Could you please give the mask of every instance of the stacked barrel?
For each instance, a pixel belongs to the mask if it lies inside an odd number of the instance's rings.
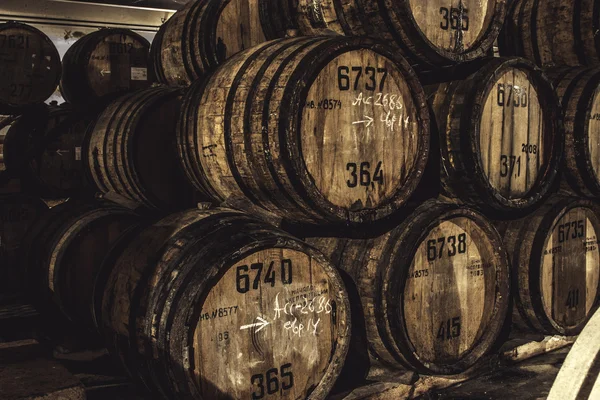
[[[599,182],[596,165],[600,146],[595,122],[596,94],[600,87],[600,60],[596,44],[599,4],[593,1],[580,1],[572,2],[557,0],[542,2],[519,0],[512,3],[499,43],[501,53],[505,55],[518,55],[527,58],[542,68],[552,82],[561,104],[564,118],[564,136],[565,149],[561,164],[560,194],[527,217],[504,225],[509,249],[512,253],[515,285],[515,301],[521,322],[529,327],[546,333],[575,334],[581,331],[598,305],[598,272],[597,201]]]
[[[0,170],[20,178],[20,193],[1,199],[3,261],[24,281],[41,311],[68,319],[100,337],[131,377],[151,394],[167,399],[247,398],[324,399],[333,388],[356,386],[366,378],[370,365],[425,374],[459,374],[477,365],[509,335],[526,330],[549,334],[576,335],[600,303],[600,208],[596,198],[600,193],[596,107],[600,73],[592,66],[558,65],[567,48],[577,54],[577,63],[594,62],[594,49],[580,42],[592,32],[586,22],[595,5],[560,8],[577,29],[550,41],[552,20],[541,2],[513,1],[507,11],[506,1],[367,1],[199,0],[190,2],[163,24],[151,45],[135,32],[105,28],[80,38],[64,55],[60,89],[69,105],[45,107],[37,97],[0,102],[13,112],[0,131]],[[14,39],[15,60],[38,58],[22,53],[34,39]],[[71,199],[49,210],[39,199]],[[488,56],[499,35],[502,57]],[[28,29],[12,22],[6,29]]]
[[[51,205],[66,198],[93,199],[96,190],[84,167],[86,132],[96,118],[99,111],[110,101],[126,92],[148,87],[152,82],[147,72],[148,55],[150,44],[141,35],[125,29],[102,29],[84,36],[68,49],[62,60],[56,47],[48,36],[37,28],[18,22],[0,23],[0,133],[0,191],[2,198],[2,227],[0,231],[0,273],[7,291],[13,292],[22,290],[25,277],[23,270],[17,267],[24,234],[47,207],[41,198]],[[61,95],[68,101],[63,104],[45,104],[60,84]]]

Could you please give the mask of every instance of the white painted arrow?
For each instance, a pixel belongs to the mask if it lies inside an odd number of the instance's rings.
[[[260,317],[257,317],[258,322],[252,324],[244,325],[240,327],[240,330],[243,330],[259,326],[261,327],[254,331],[257,332],[258,332],[261,330],[269,324],[269,322],[264,319]]]
[[[357,124],[366,123],[366,127],[368,127],[373,124],[374,119],[373,118],[368,116],[364,116],[365,120],[360,121],[356,121],[352,123],[353,125]]]
[[[111,71],[109,70],[101,70],[100,73],[103,77],[104,76],[107,74],[111,74]]]
[[[56,152],[58,155],[62,157],[64,153],[65,154],[71,152],[68,150],[57,150]]]

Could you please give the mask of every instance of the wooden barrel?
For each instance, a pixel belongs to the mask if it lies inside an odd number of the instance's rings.
[[[2,195],[0,198],[0,293],[13,292],[17,292],[23,289],[23,285],[24,277],[20,269],[19,256],[22,240],[29,229],[35,222],[48,208],[40,198],[23,195]]]
[[[82,162],[82,147],[86,131],[93,119],[93,115],[84,113],[75,112],[70,105],[66,104],[59,107],[39,108],[28,111],[15,121],[7,131],[0,149],[2,156],[2,164],[8,173],[21,178],[26,191],[35,193],[46,198],[64,198],[82,194],[90,191],[90,186],[86,180]]]
[[[95,106],[126,92],[142,89],[149,87],[151,82],[148,78],[148,57],[150,45],[148,41],[140,35],[132,31],[124,29],[106,28],[86,35],[73,44],[66,53],[63,59],[64,70],[60,84],[61,93],[66,100],[81,109],[86,109]]]
[[[600,95],[600,68],[568,68],[563,67],[545,71],[552,80],[561,101],[564,112],[565,140],[564,172],[570,186],[578,195],[591,197],[600,196]]]
[[[176,126],[181,106],[182,90],[177,88],[155,87],[127,94],[112,102],[99,116],[91,128],[83,148],[84,164],[98,190],[105,194],[114,193],[149,209],[174,209],[192,206],[193,190],[185,178],[178,161],[175,146]]]
[[[24,108],[31,105],[42,103],[52,95],[56,89],[60,80],[62,67],[59,53],[50,39],[39,30],[28,25],[16,22],[0,23],[0,71],[2,71],[0,78],[0,113],[10,114],[20,112]]]
[[[562,115],[557,97],[550,83],[537,67],[522,58],[491,58],[450,71],[448,80],[427,87],[430,102],[436,117],[442,158],[441,173],[443,189],[450,195],[492,213],[518,212],[532,208],[548,195],[556,177],[564,145],[562,130]]]
[[[53,303],[68,317],[82,326],[93,328],[90,307],[93,303],[92,297],[95,280],[100,270],[104,257],[115,241],[124,232],[140,222],[140,218],[127,209],[109,204],[79,204],[69,201],[53,208],[32,228],[25,240],[30,249],[35,249],[35,254],[24,256],[23,261],[29,280],[32,296],[44,309],[49,310],[48,304]]]
[[[327,238],[313,238],[308,241],[331,258],[333,263],[352,277],[360,295],[370,352],[377,359],[395,368],[409,368],[425,374],[453,374],[461,372],[474,365],[494,344],[500,333],[507,314],[509,301],[509,272],[508,257],[497,231],[482,215],[470,209],[430,200],[421,206],[397,228],[375,239],[366,240]]]
[[[598,16],[600,12],[600,4],[594,0],[514,0],[508,12],[507,19],[499,39],[500,54],[507,56],[521,56],[533,61],[539,66],[555,66],[566,65],[571,66],[600,64],[600,39],[597,34],[600,27],[600,20]]]
[[[115,248],[114,267],[103,297],[101,318],[108,343],[116,348],[130,373],[139,377],[152,392],[167,398],[243,399],[275,396],[282,399],[324,399],[340,371],[348,348],[350,317],[347,295],[337,272],[322,255],[298,240],[242,213],[225,209],[204,210],[191,210],[172,215],[144,230],[131,241]]]
[[[179,127],[178,143],[181,158],[188,176],[200,191],[220,202],[248,201],[293,222],[360,223],[382,220],[404,204],[419,181],[427,160],[429,145],[429,116],[423,90],[407,62],[385,46],[366,38],[324,37],[302,37],[269,42],[240,53],[227,61],[205,82],[196,82],[186,95]]]
[[[511,258],[513,269],[513,284],[515,304],[521,316],[530,328],[548,334],[573,335],[579,333],[600,301],[600,251],[599,247],[600,217],[600,206],[591,200],[557,197],[552,199],[531,215],[523,219],[511,222],[504,233],[505,242]]]
[[[260,0],[261,19],[267,39],[282,37],[291,29],[306,35],[330,34],[334,33],[351,36],[369,36],[396,43],[406,56],[417,62],[436,66],[452,64],[473,60],[482,56],[491,48],[499,33],[503,23],[506,11],[506,2],[502,0],[472,0],[450,1],[386,0],[380,1],[366,0],[322,0],[312,1],[302,0],[294,2],[283,0]]]
[[[174,14],[161,28],[152,45],[151,54],[154,69],[159,82],[172,85],[188,85],[214,69],[225,60],[240,51],[265,41],[259,14],[258,0],[247,1],[239,0],[202,0],[190,2],[183,8]]]

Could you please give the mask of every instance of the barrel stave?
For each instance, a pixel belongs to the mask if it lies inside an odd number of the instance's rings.
[[[600,71],[596,68],[571,68],[565,67],[552,69],[547,71],[554,83],[563,107],[565,118],[565,150],[564,165],[565,176],[572,189],[579,195],[587,197],[593,197],[600,194],[600,180],[597,175],[600,167],[596,161],[599,157],[597,132],[599,128],[597,111],[598,107],[598,87],[600,87]]]
[[[225,110],[225,116],[229,113],[240,117],[225,123],[231,138],[243,138],[243,142],[235,145],[228,150],[233,154],[232,160],[243,182],[242,188],[246,187],[245,195],[257,204],[267,209],[280,208],[293,215],[298,204],[288,192],[280,199],[272,195],[273,190],[281,190],[282,186],[277,175],[272,174],[272,166],[267,155],[273,155],[269,148],[271,143],[265,140],[266,132],[266,126],[261,130],[262,119],[265,108],[265,102],[270,97],[268,85],[272,77],[281,67],[285,60],[293,56],[300,57],[304,50],[313,47],[319,43],[319,39],[297,39],[287,45],[269,47],[263,52],[239,74],[236,80],[236,87],[235,96]],[[244,76],[251,77],[251,85],[247,91],[239,77]]]
[[[123,118],[128,115],[135,105],[139,105],[143,100],[147,100],[154,91],[148,92],[139,92],[128,94],[110,104],[98,118],[89,135],[89,140],[86,153],[90,171],[98,188],[106,193],[112,191],[119,193],[125,193],[133,197],[133,192],[128,192],[128,188],[115,168],[120,163],[115,161],[115,157],[118,153],[110,143],[120,143],[114,138],[121,126]],[[136,102],[139,98],[140,102]]]
[[[511,8],[508,15],[508,21],[503,30],[499,44],[501,55],[526,57],[540,66],[549,67],[565,65],[571,66],[586,65],[597,65],[600,61],[598,53],[597,38],[595,33],[600,25],[596,17],[598,13],[598,4],[592,0],[583,0],[574,2],[563,0],[550,0],[541,2],[536,0],[517,0]]]
[[[182,90],[178,88],[156,87],[126,95],[110,104],[99,117],[90,133],[85,151],[86,157],[86,164],[99,190],[105,194],[114,193],[148,209],[175,209],[191,204],[194,194],[190,184],[186,181],[176,154],[176,127],[181,107]]]
[[[160,29],[160,36],[156,39],[152,49],[152,58],[160,59],[161,63],[155,63],[161,71],[157,75],[162,83],[170,85],[190,85],[196,80],[204,77],[233,55],[243,50],[259,44],[266,40],[261,21],[260,11],[257,4],[248,4],[240,0],[203,0],[189,3],[183,8],[174,14]]]

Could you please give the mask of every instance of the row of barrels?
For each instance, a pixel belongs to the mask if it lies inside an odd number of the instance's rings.
[[[324,0],[291,2],[283,0],[258,0],[246,1],[201,0],[190,2],[161,27],[151,52],[159,81],[166,84],[190,84],[234,54],[268,40],[300,35],[304,36],[337,35],[371,37],[393,44],[402,55],[423,69],[432,69],[472,61],[488,55],[498,37],[502,56],[523,56],[540,66],[581,65],[600,65],[599,51],[596,41],[598,4],[592,0],[571,1],[567,0],[540,0],[490,1],[469,0],[424,3],[416,0],[388,1],[362,0]]]
[[[35,200],[2,198],[2,230],[15,236],[14,226],[31,226],[27,233],[20,232],[21,250],[12,267],[21,267],[33,297],[44,312],[60,314],[102,336],[110,350],[134,378],[152,393],[168,399],[191,398],[245,398],[277,393],[280,398],[324,398],[338,379],[364,379],[371,359],[396,369],[417,371],[422,374],[453,374],[466,371],[496,347],[513,323],[539,333],[577,335],[600,303],[600,206],[594,201],[556,196],[524,219],[493,223],[474,210],[451,203],[432,200],[425,202],[393,229],[378,237],[363,240],[320,237],[305,238],[305,243],[245,213],[224,208],[186,210],[153,221],[111,203],[83,203],[72,200],[44,211],[37,211]]]
[[[342,225],[384,223],[418,194],[433,190],[457,198],[492,215],[516,216],[531,211],[556,189],[557,176],[562,169],[576,194],[592,197],[600,194],[597,158],[596,95],[600,82],[598,69],[559,69],[549,71],[557,91],[539,68],[521,58],[486,58],[448,70],[444,81],[422,78],[423,87],[410,65],[390,48],[368,38],[332,37],[281,38],[235,54],[206,80],[198,80],[188,89],[158,86],[123,95],[98,113],[83,114],[66,106],[32,111],[9,126],[2,135],[2,166],[10,176],[20,176],[42,197],[67,197],[78,193],[99,191],[109,198],[119,198],[135,207],[168,211],[183,209],[201,201],[224,204],[293,223]]]
[[[65,55],[62,65],[56,48],[47,36],[36,28],[16,22],[0,23],[0,64],[4,72],[0,86],[0,113],[21,112],[24,107],[44,102],[54,92],[59,82],[63,97],[83,109],[127,91],[148,87],[153,80],[172,85],[188,85],[203,77],[236,53],[269,40],[295,35],[327,35],[368,36],[393,44],[409,61],[436,69],[446,65],[453,65],[478,59],[488,54],[498,36],[502,55],[526,57],[542,66],[571,65],[595,65],[599,63],[598,47],[595,43],[598,5],[592,0],[577,1],[559,0],[540,2],[536,0],[520,0],[511,2],[506,20],[507,2],[498,0],[463,0],[457,2],[423,4],[415,0],[391,1],[357,0],[349,1],[329,0],[288,2],[280,0],[196,0],[189,3],[161,26],[150,51],[150,43],[137,33],[122,29],[105,29],[86,35],[75,43]]]
[[[125,29],[102,29],[83,36],[68,49],[62,60],[55,46],[48,36],[34,27],[13,21],[0,24],[0,69],[4,72],[0,81],[0,114],[18,114],[44,102],[53,94],[59,84],[61,93],[65,100],[82,110],[101,106],[119,95],[129,91],[143,89],[149,87],[154,79],[148,72],[148,57],[150,46],[148,40],[133,31]]]

